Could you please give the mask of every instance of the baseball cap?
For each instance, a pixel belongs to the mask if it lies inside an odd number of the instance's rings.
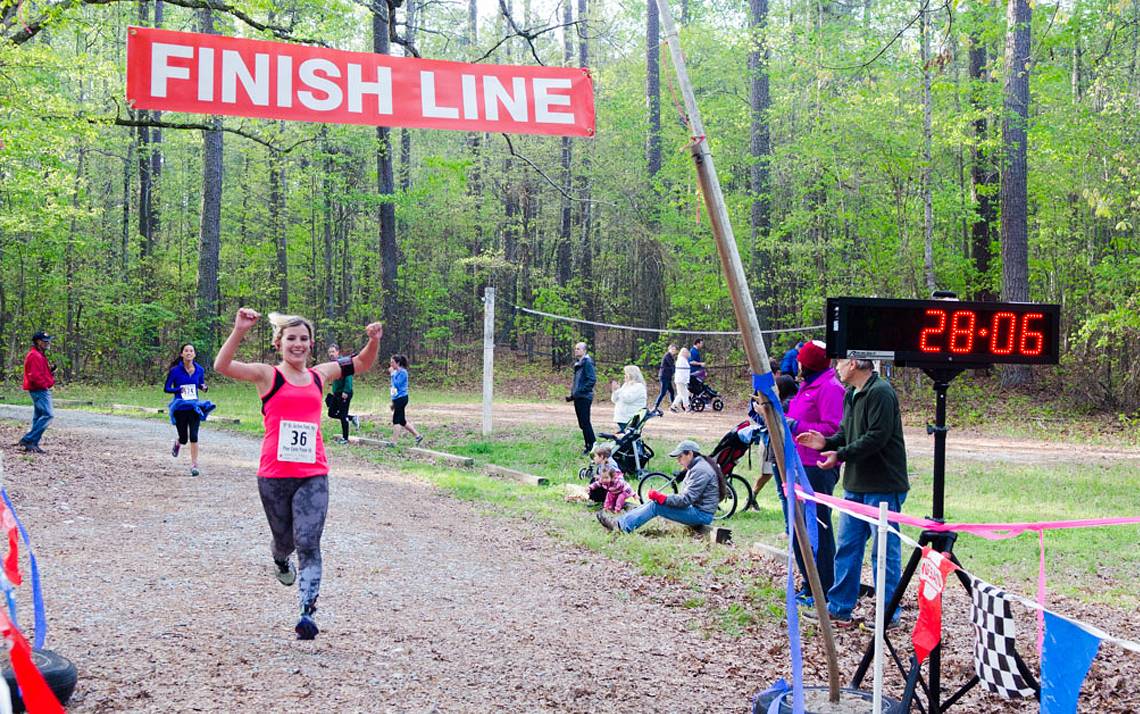
[[[32,341],[38,340],[51,341],[53,336],[41,330],[36,332],[32,337]]]
[[[697,454],[701,453],[699,444],[695,441],[690,439],[686,439],[677,444],[673,451],[668,454],[671,457],[677,457],[682,453],[688,451]]]

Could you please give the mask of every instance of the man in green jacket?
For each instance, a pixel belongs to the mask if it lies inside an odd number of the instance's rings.
[[[827,438],[817,431],[807,431],[796,437],[797,443],[820,451],[822,459],[817,465],[823,469],[834,468],[841,462],[846,463],[843,480],[844,499],[878,507],[879,502],[886,502],[890,511],[900,512],[909,488],[901,414],[897,397],[892,387],[875,372],[871,360],[841,359],[835,368],[841,380],[848,387],[844,402],[844,413],[838,432]],[[839,540],[835,559],[835,581],[828,593],[828,612],[836,627],[843,628],[857,624],[852,615],[858,597],[864,552],[873,530],[870,524],[842,513],[839,524]],[[901,573],[900,539],[892,535],[888,537],[886,572],[886,601],[890,601],[899,582]],[[872,567],[877,571],[877,552],[872,548]],[[897,610],[888,628],[898,625]]]

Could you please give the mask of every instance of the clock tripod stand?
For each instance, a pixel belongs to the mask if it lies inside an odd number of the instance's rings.
[[[908,669],[900,657],[899,653],[884,632],[884,641],[896,665],[907,679],[902,700],[903,711],[910,711],[920,686],[926,695],[927,707],[923,710],[928,714],[941,714],[981,681],[975,674],[960,689],[943,701],[941,697],[941,641],[929,654],[928,680],[922,680],[921,665],[915,656],[911,656]],[[947,426],[946,421],[946,397],[950,382],[964,371],[964,367],[924,367],[923,372],[933,379],[936,396],[935,424],[927,426],[927,432],[934,436],[932,520],[944,523],[945,458]],[[952,550],[958,535],[952,532],[924,530],[918,539],[918,547],[914,549],[886,608],[883,621],[890,622],[922,560],[922,549],[926,544],[945,555],[956,565],[961,566]],[[873,641],[867,647],[850,685],[857,689],[862,682],[873,659],[874,645]],[[960,568],[955,574],[967,592],[971,592],[971,583]],[[1022,676],[1033,682],[1032,675],[1022,666]]]

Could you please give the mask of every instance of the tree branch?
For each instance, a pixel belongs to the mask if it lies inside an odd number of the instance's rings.
[[[328,47],[327,43],[322,40],[295,37],[292,33],[292,26],[286,27],[258,21],[242,11],[222,0],[164,0],[169,4],[196,10],[209,9],[227,14],[258,31],[271,33],[275,38],[305,44]],[[8,38],[11,43],[19,45],[29,40],[40,32],[57,16],[59,11],[71,7],[83,5],[108,5],[115,2],[129,2],[133,0],[58,0],[48,6],[40,15],[29,22],[21,23],[18,30]],[[13,24],[8,17],[5,17],[5,31]]]
[[[614,206],[612,202],[601,201],[594,199],[585,199],[576,197],[568,193],[559,185],[552,180],[540,167],[527,157],[520,154],[515,150],[510,135],[501,133],[508,147],[510,155],[521,160],[529,166],[557,191],[569,200],[586,203],[600,204]]]
[[[316,141],[320,136],[314,136],[298,140],[286,146],[279,146],[271,141],[240,127],[218,126],[200,122],[174,122],[161,120],[124,118],[120,116],[112,116],[94,117],[86,116],[52,117],[45,116],[44,119],[82,120],[94,125],[107,126],[150,127],[166,129],[211,131],[218,130],[245,138],[263,146],[276,153],[287,154],[305,144]]]

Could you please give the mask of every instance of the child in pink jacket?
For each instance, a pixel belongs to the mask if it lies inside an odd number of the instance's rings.
[[[603,510],[613,513],[621,512],[627,499],[634,495],[633,489],[624,479],[621,472],[608,463],[604,463],[600,469],[599,484],[605,489],[606,493]]]

